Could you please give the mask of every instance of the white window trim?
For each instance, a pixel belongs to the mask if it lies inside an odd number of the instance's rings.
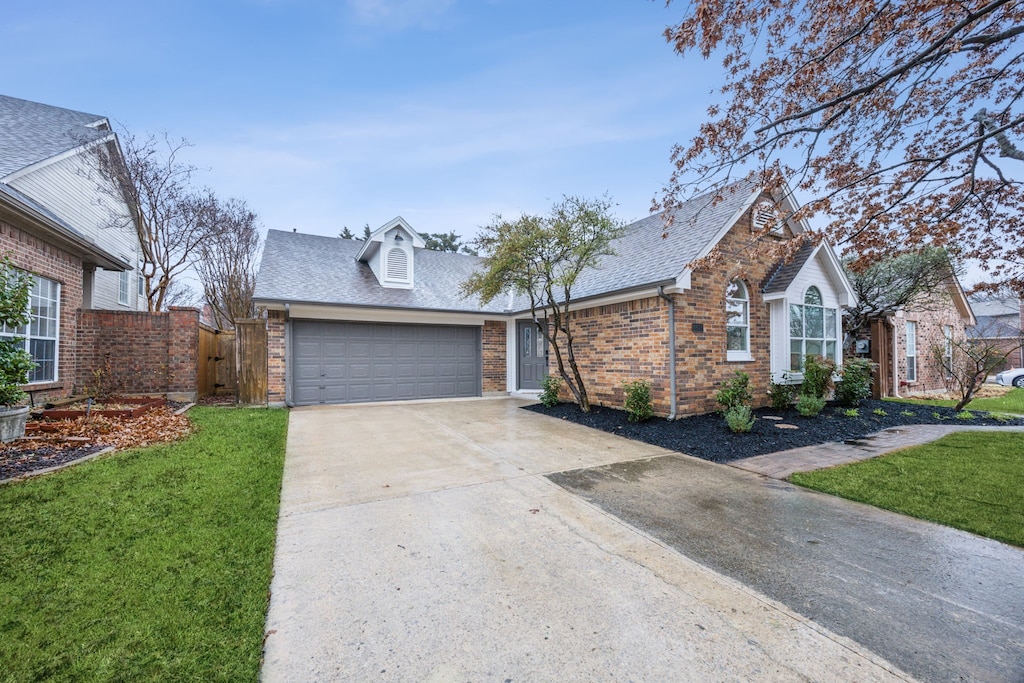
[[[61,312],[61,296],[62,284],[58,281],[33,274],[34,281],[46,280],[56,287],[54,300],[55,308],[54,322],[55,330],[53,337],[31,336],[31,322],[27,325],[23,334],[2,335],[4,336],[23,337],[23,349],[29,351],[33,339],[49,341],[54,341],[54,349],[53,360],[54,366],[52,378],[32,381],[28,382],[26,386],[51,384],[60,380],[59,362],[60,358],[61,334],[60,318]]]
[[[907,383],[915,383],[918,381],[917,372],[917,360],[918,356],[917,351],[917,325],[916,321],[907,321],[905,325],[905,333],[906,337],[905,342],[905,356],[907,364],[906,379]],[[910,363],[913,358],[913,364]]]
[[[743,291],[744,298],[729,297],[727,288],[726,299],[726,338],[728,346],[728,331],[730,327],[735,328],[743,327],[745,338],[745,349],[739,350],[727,350],[727,362],[749,362],[754,360],[750,350],[751,345],[750,342],[750,300],[749,287],[741,280],[738,279],[730,281],[730,286],[734,283],[739,284]],[[729,301],[742,302],[745,308],[745,319],[746,321],[744,325],[730,325],[728,315],[728,305]]]
[[[786,361],[787,366],[792,363],[792,341],[797,340],[802,340],[801,367],[784,370],[791,376],[798,376],[802,378],[804,360],[807,356],[806,349],[806,340],[819,341],[819,337],[806,337],[806,308],[809,306],[822,309],[823,336],[820,340],[824,350],[829,342],[834,342],[834,353],[831,358],[838,366],[841,360],[840,330],[841,320],[840,310],[826,305],[821,286],[815,285],[809,285],[804,291],[799,300],[800,303],[787,303],[785,311]],[[792,334],[791,308],[796,306],[802,309],[803,335],[795,338]],[[822,301],[822,305],[806,303],[807,294],[812,287],[816,289]],[[825,312],[830,310],[834,312],[831,338],[827,327],[827,316]],[[825,353],[820,354],[827,357]]]
[[[118,303],[125,306],[129,306],[130,290],[130,274],[128,270],[119,271]]]

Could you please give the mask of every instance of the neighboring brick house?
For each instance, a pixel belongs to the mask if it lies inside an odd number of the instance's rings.
[[[138,286],[131,272],[140,255],[138,239],[129,206],[114,193],[104,190],[93,151],[100,144],[119,154],[118,143],[107,118],[0,95],[0,254],[9,254],[15,266],[33,273],[35,282],[31,296],[32,324],[20,335],[37,364],[27,387],[35,403],[71,394],[75,390],[78,343],[76,331],[78,310],[97,308],[131,311],[139,308]]]
[[[993,296],[980,295],[971,297],[970,302],[977,319],[977,324],[967,330],[967,334],[973,338],[984,339],[1008,355],[1006,361],[993,371],[1000,372],[1007,369],[1024,367],[1024,348],[1021,348],[1021,339],[1024,335],[1022,322],[1024,310],[1024,301],[1015,295]]]
[[[912,304],[872,320],[869,350],[869,357],[876,366],[872,393],[876,398],[946,390],[954,344],[966,339],[966,329],[976,323],[972,308],[957,278],[951,271],[943,287],[920,297]]]
[[[581,275],[574,288],[573,322],[576,339],[576,357],[594,404],[621,407],[623,380],[650,379],[655,409],[662,416],[714,410],[714,394],[737,370],[749,373],[757,401],[765,401],[770,379],[799,381],[801,360],[808,354],[827,355],[841,363],[841,309],[855,298],[839,262],[828,245],[805,247],[785,266],[752,256],[748,247],[756,224],[779,205],[793,211],[789,196],[772,198],[753,185],[739,182],[721,193],[717,202],[709,195],[691,200],[675,211],[666,237],[666,217],[659,213],[630,225],[613,245],[615,253]],[[482,262],[478,257],[428,251],[419,235],[399,217],[360,241],[270,230],[256,286],[255,303],[268,309],[269,402],[293,405],[468,396],[536,390],[551,362],[523,296],[508,295],[482,305],[475,297],[461,298],[458,287]],[[806,225],[790,221],[763,240],[789,240],[806,231]],[[716,265],[694,270],[690,265],[717,246],[730,256]]]

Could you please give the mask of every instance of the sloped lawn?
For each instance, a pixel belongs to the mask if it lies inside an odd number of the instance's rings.
[[[1024,432],[995,433],[976,432],[952,434],[933,443],[848,465],[792,475],[789,479],[796,484],[915,517],[932,521],[1019,546],[1024,546]]]
[[[194,408],[189,414],[198,430],[184,441],[119,453],[36,479],[0,486],[0,680],[249,681],[257,680],[272,564],[287,419],[285,410]]]

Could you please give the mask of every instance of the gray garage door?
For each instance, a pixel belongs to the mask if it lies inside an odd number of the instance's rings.
[[[375,323],[294,321],[292,328],[292,401],[297,405],[326,404],[410,399],[479,396],[481,392],[481,344],[479,327],[382,324]]]

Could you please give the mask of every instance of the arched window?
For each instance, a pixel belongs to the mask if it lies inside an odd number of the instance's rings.
[[[728,284],[726,292],[726,321],[727,343],[727,360],[746,360],[750,359],[749,328],[749,298],[747,288],[741,280],[734,280]]]
[[[821,292],[817,287],[811,286],[806,290],[802,305],[790,304],[790,338],[791,350],[790,369],[794,371],[802,370],[806,356],[822,356],[838,362],[837,349],[838,332],[837,327],[837,309],[825,307]]]

